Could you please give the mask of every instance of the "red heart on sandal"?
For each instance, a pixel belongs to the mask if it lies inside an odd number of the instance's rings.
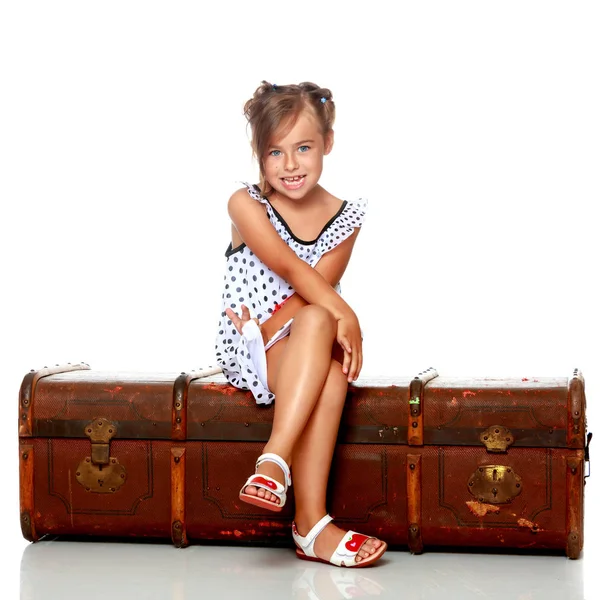
[[[354,552],[358,552],[359,549],[366,540],[370,537],[362,534],[354,534],[350,539],[350,540],[346,542],[345,546],[349,551]]]

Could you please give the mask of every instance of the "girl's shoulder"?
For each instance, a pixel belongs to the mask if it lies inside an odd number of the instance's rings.
[[[258,186],[254,186],[244,182],[242,182],[245,187],[237,189],[230,197],[228,203],[228,211],[231,217],[233,212],[238,213],[238,215],[246,212],[246,211],[255,211],[256,202],[260,203],[262,209],[268,213],[269,207],[267,199],[263,197],[258,188]]]
[[[261,193],[259,187],[255,184],[250,184],[241,180],[240,182],[244,187],[240,188],[234,192],[234,196],[240,196],[245,198],[249,197],[263,204],[268,204],[267,200]]]

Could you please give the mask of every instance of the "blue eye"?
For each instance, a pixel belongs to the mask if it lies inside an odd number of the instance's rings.
[[[299,148],[300,153],[301,152],[305,152],[309,150],[310,149],[309,146],[305,145],[301,146]]]
[[[268,153],[272,156],[279,156],[281,153],[281,151],[279,150],[273,150]]]

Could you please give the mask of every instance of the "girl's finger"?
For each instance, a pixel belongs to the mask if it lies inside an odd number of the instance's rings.
[[[356,363],[353,381],[356,381],[359,377],[362,366],[362,361],[361,356],[357,354],[356,359]]]
[[[356,350],[353,354],[352,366],[351,373],[353,382],[357,380],[361,370],[362,366],[362,344],[358,341]]]
[[[347,339],[341,337],[337,339],[337,340],[344,353],[342,368],[344,374],[348,374],[348,372],[351,362],[351,353],[347,350],[351,349]]]
[[[357,379],[358,356],[358,353],[353,353],[352,357],[350,370],[348,378],[349,383]]]
[[[352,378],[352,366],[354,358],[354,353],[348,351],[347,349],[352,347],[349,340],[344,340],[344,372],[347,376],[348,382],[351,382]]]
[[[352,348],[350,342],[346,336],[345,332],[341,334],[338,330],[338,334],[336,337],[339,344],[344,351],[350,354],[352,353]]]
[[[342,367],[343,373],[349,377],[349,372],[351,365],[352,356],[346,351],[344,349],[344,356],[343,363]]]

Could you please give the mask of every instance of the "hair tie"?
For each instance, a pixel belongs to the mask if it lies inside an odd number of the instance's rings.
[[[320,100],[320,102],[324,104],[325,102],[326,104],[327,98],[325,97],[321,97]]]

